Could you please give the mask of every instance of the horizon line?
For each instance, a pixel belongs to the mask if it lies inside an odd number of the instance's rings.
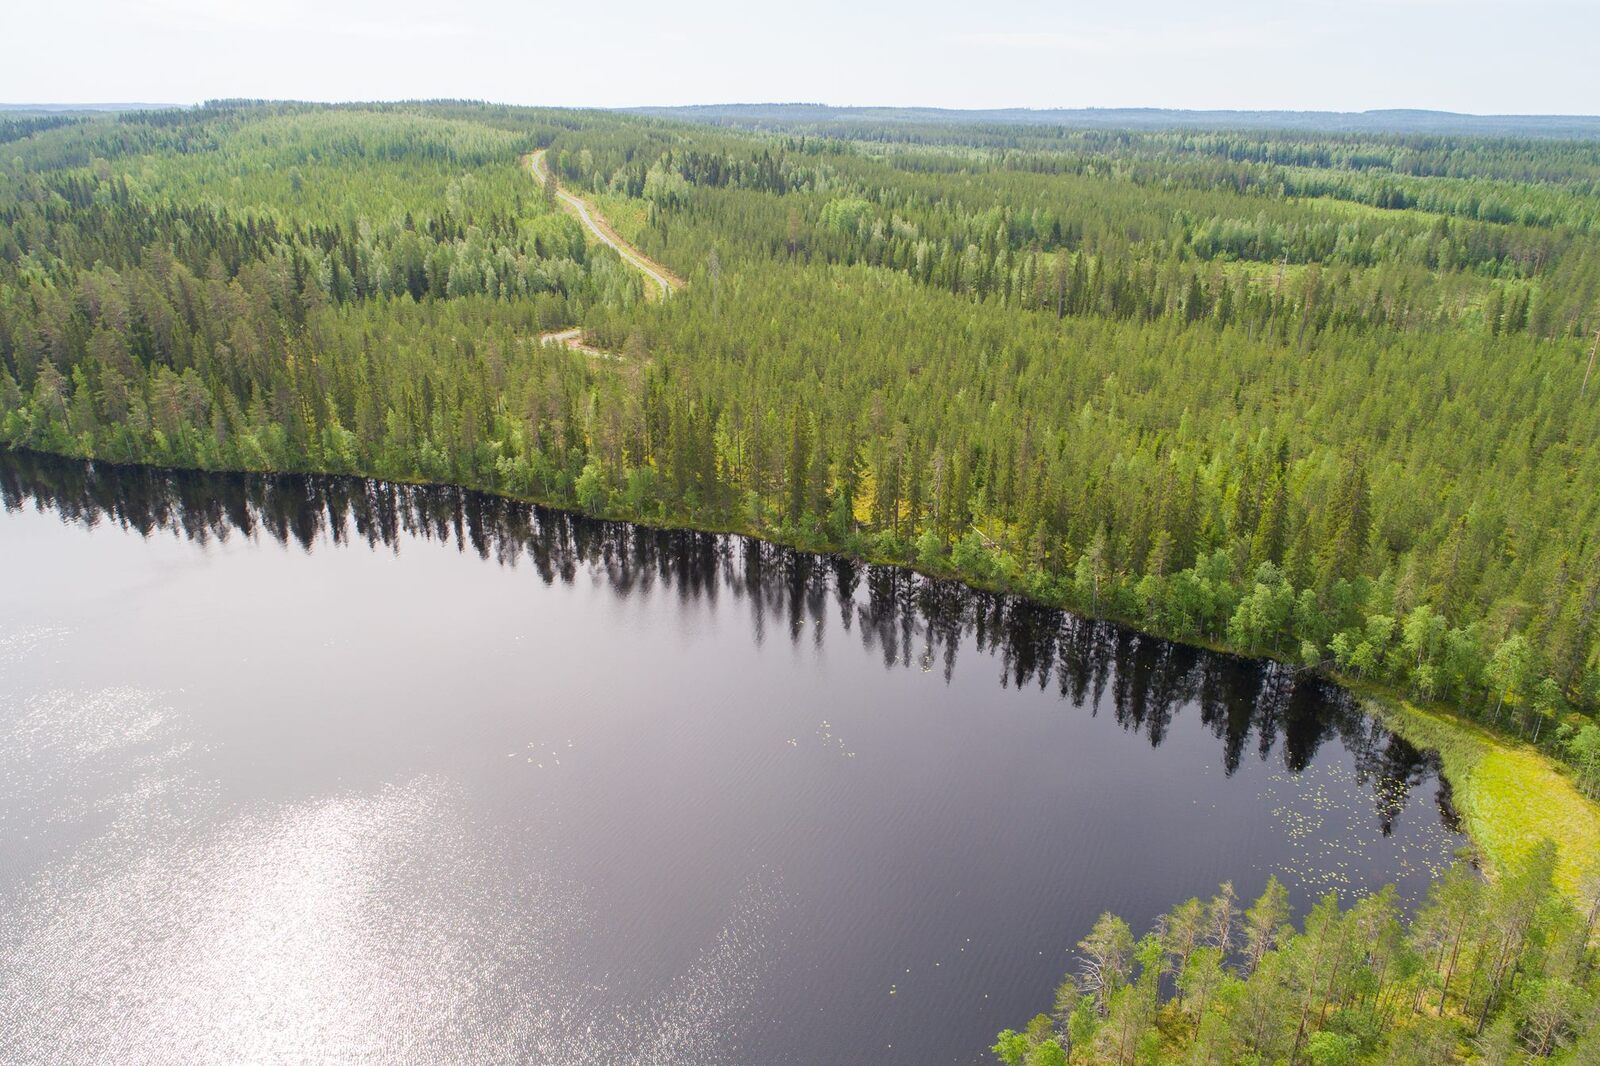
[[[112,113],[120,111],[196,109],[218,103],[355,105],[453,102],[536,109],[627,112],[652,110],[669,111],[722,108],[800,107],[842,111],[918,111],[981,114],[1004,112],[1060,113],[1133,112],[1221,115],[1365,115],[1410,114],[1490,119],[1600,119],[1600,114],[1579,112],[1483,112],[1404,106],[1357,109],[1273,107],[1183,107],[1143,104],[1111,105],[1044,105],[1018,104],[960,107],[930,104],[861,103],[837,104],[804,100],[731,100],[691,103],[639,103],[624,105],[544,104],[462,96],[409,96],[338,99],[226,96],[191,102],[79,100],[31,101],[0,101],[0,111],[92,111]]]

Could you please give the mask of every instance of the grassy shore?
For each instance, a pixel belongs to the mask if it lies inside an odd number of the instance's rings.
[[[1438,751],[1465,829],[1490,875],[1517,862],[1545,837],[1555,841],[1559,849],[1558,885],[1570,893],[1579,893],[1587,881],[1600,874],[1600,804],[1585,797],[1561,766],[1532,746],[1492,732],[1449,710],[1420,706],[1399,698],[1369,695],[1364,699],[1370,710],[1415,746]]]

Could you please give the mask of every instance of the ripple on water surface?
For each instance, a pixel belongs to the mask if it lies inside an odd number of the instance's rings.
[[[711,1064],[728,1061],[727,1034],[744,1010],[781,898],[775,876],[752,878],[715,941],[655,1002],[617,1004],[606,987],[571,968],[591,923],[581,886],[542,870],[521,843],[474,823],[458,787],[437,776],[265,810],[241,811],[221,822],[196,817],[198,805],[216,803],[216,789],[196,778],[172,711],[157,692],[116,688],[4,696],[0,706],[0,846],[20,845],[43,827],[71,838],[9,893],[15,905],[0,932],[0,1062],[57,1062],[460,1061],[466,1048],[477,1061],[538,1061],[587,1066],[612,1063]],[[64,635],[0,644],[0,654],[28,652]]]

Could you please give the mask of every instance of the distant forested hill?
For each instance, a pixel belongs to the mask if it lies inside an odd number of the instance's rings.
[[[176,105],[153,103],[125,102],[81,103],[0,103],[0,113],[49,114],[73,113],[96,114],[119,112],[171,109]]]
[[[1359,112],[1188,110],[1141,108],[1030,109],[1024,108],[958,110],[931,108],[845,107],[801,103],[770,103],[631,108],[630,113],[731,127],[777,129],[860,127],[887,124],[994,125],[1060,126],[1074,129],[1295,131],[1322,133],[1462,135],[1488,137],[1600,138],[1600,117],[1575,115],[1477,115],[1428,110],[1394,109]]]

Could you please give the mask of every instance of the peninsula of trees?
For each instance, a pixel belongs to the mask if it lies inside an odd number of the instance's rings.
[[[1007,1066],[1134,1066],[1147,1063],[1195,1066],[1284,1063],[1318,1066],[1439,1066],[1464,1061],[1491,1066],[1556,1061],[1582,1066],[1600,1061],[1600,1028],[1595,1025],[1595,1001],[1600,992],[1600,952],[1595,943],[1600,895],[1579,909],[1553,887],[1554,850],[1546,845],[1490,886],[1472,871],[1457,867],[1437,883],[1424,906],[1408,916],[1390,889],[1362,897],[1345,910],[1331,894],[1316,905],[1298,927],[1291,921],[1286,890],[1274,879],[1256,902],[1245,908],[1227,883],[1209,902],[1193,898],[1162,917],[1154,930],[1137,939],[1123,919],[1106,913],[1079,944],[1080,965],[1058,988],[1052,1013],[1037,1015],[1023,1030],[1002,1031],[992,1051]]]

